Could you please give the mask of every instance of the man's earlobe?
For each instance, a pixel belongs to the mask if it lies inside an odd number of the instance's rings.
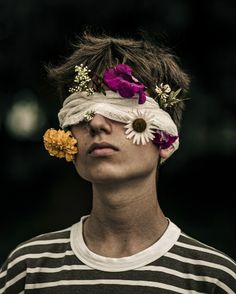
[[[171,146],[165,149],[160,149],[159,152],[161,158],[166,159],[174,152],[174,148],[172,144]]]

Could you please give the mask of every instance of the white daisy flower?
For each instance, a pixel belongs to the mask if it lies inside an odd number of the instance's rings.
[[[132,139],[134,144],[140,144],[140,142],[144,145],[155,137],[154,134],[157,128],[154,121],[154,115],[151,114],[146,111],[145,111],[136,110],[131,113],[128,121],[124,128],[126,128],[125,134],[127,135],[126,139]]]

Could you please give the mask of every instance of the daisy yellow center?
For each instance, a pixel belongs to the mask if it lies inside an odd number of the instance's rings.
[[[146,129],[147,125],[146,121],[145,120],[141,118],[138,118],[134,120],[132,124],[133,129],[137,132],[141,133],[142,132]]]

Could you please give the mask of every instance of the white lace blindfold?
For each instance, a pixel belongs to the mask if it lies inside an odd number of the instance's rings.
[[[159,107],[159,104],[152,98],[148,96],[144,104],[138,104],[138,98],[125,98],[114,92],[109,90],[110,91],[106,91],[106,97],[104,94],[96,92],[93,95],[89,96],[84,92],[78,92],[74,93],[65,99],[63,105],[58,114],[60,126],[63,129],[69,126],[77,124],[82,121],[83,121],[87,113],[94,112],[112,120],[127,124],[126,123],[130,120],[130,115],[135,111],[144,112],[154,115],[154,122],[156,129],[167,133],[174,136],[178,136],[178,132],[177,127],[168,113]],[[173,151],[177,149],[179,145],[179,140],[177,139],[173,144],[174,149]]]

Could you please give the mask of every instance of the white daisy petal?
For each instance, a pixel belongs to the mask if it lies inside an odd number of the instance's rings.
[[[136,139],[137,145],[139,145],[141,141],[141,136],[137,136],[136,134]]]
[[[152,134],[150,134],[149,139],[152,140],[156,137]]]
[[[134,134],[136,133],[132,132],[130,133],[125,137],[129,139],[130,139],[134,136],[136,135]]]
[[[146,142],[145,134],[141,134],[141,140],[143,146],[144,144],[145,146]]]
[[[130,134],[128,133],[132,132],[132,129],[127,129],[125,132],[125,134]]]
[[[143,136],[145,140],[145,142],[149,142],[149,140],[150,134],[143,134]]]
[[[137,137],[135,135],[133,139],[133,144],[136,144],[137,142]]]

